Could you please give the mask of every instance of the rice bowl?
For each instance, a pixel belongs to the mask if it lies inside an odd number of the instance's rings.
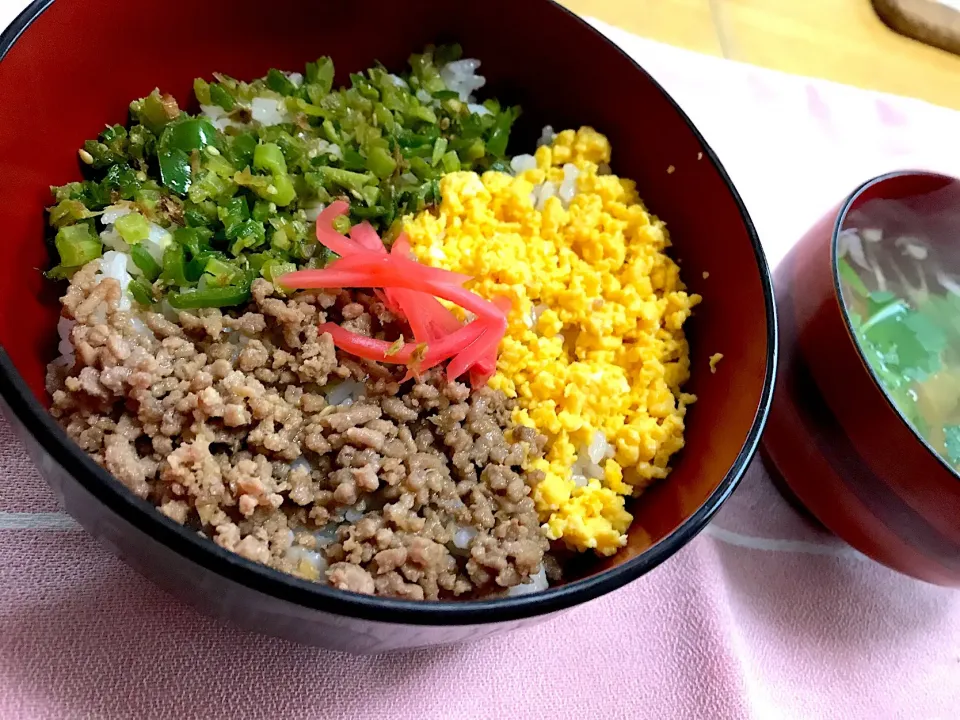
[[[193,83],[201,113],[192,117],[159,90],[131,103],[131,126],[111,126],[78,152],[89,179],[55,189],[50,218],[60,262],[48,276],[69,281],[58,328],[61,355],[50,363],[47,381],[54,415],[78,444],[136,495],[153,503],[161,513],[249,560],[342,590],[420,600],[464,599],[535,592],[562,580],[564,557],[589,550],[609,557],[625,544],[631,517],[624,501],[669,472],[668,458],[682,447],[683,416],[694,397],[681,391],[690,363],[681,325],[700,298],[684,292],[662,223],[644,209],[630,182],[611,175],[609,141],[590,127],[557,133],[545,127],[536,155],[505,155],[510,126],[520,111],[473,95],[485,85],[478,59],[458,59],[458,48],[428,48],[402,77],[374,67],[337,92],[329,57],[307,65],[305,74],[275,71],[250,84],[222,75]],[[296,293],[304,273],[330,274],[354,260],[407,262],[408,255],[447,274],[502,320],[483,357],[422,364],[435,347],[482,322],[465,308],[384,280]],[[628,401],[617,410],[602,409],[588,398],[622,386]],[[360,343],[393,343],[388,352],[364,354],[346,341]],[[407,336],[422,357],[396,364]],[[534,359],[552,342],[550,365]],[[647,377],[634,391],[625,379]],[[469,340],[455,352],[472,353]]]

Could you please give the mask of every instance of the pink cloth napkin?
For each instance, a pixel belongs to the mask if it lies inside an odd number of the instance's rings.
[[[616,593],[578,608],[547,624],[467,645],[384,657],[354,657],[295,645],[222,626],[165,595],[115,559],[63,514],[4,420],[0,425],[0,718],[502,718],[926,718],[956,717],[960,706],[960,593],[909,580],[871,562],[795,514],[776,493],[758,462],[706,532],[658,570]],[[864,178],[897,167],[922,166],[960,173],[959,114],[927,104],[766,71],[669,48],[602,25],[602,29],[645,65],[691,115],[726,165],[751,210],[771,261],[775,263],[803,230]]]

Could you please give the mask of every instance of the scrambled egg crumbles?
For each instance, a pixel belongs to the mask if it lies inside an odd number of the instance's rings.
[[[492,386],[518,399],[513,421],[536,428],[548,437],[546,457],[531,464],[545,474],[533,494],[547,536],[572,548],[611,555],[624,545],[632,517],[625,509],[625,497],[639,494],[650,482],[668,475],[670,457],[683,447],[685,407],[696,399],[680,389],[689,376],[689,348],[681,327],[701,297],[687,294],[676,263],[665,254],[670,244],[665,224],[647,211],[630,180],[602,173],[612,154],[608,139],[589,127],[561,132],[514,176],[500,172],[448,174],[440,182],[442,199],[437,212],[426,212],[407,220],[405,227],[418,260],[474,277],[466,286],[485,297],[508,296],[514,302]]]

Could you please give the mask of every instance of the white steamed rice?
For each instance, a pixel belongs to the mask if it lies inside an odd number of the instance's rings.
[[[563,166],[564,178],[560,185],[548,180],[535,186],[531,193],[530,198],[536,210],[542,211],[548,199],[555,196],[559,198],[564,209],[568,208],[570,203],[577,192],[577,181],[579,177],[579,170],[572,163],[568,163]]]
[[[293,118],[290,115],[283,100],[273,98],[261,97],[256,97],[251,102],[251,114],[253,120],[263,125],[268,126],[291,122]]]
[[[537,168],[536,158],[532,155],[528,154],[514,156],[511,160],[511,168],[514,173],[518,175],[528,170],[532,170]]]
[[[537,143],[537,147],[552,144],[556,136],[556,134],[552,126],[548,125],[542,129],[541,136]]]
[[[481,63],[478,59],[470,58],[447,63],[440,71],[441,78],[449,90],[456,92],[462,102],[470,103],[474,102],[473,93],[483,87],[486,83],[486,79],[476,73]]]
[[[75,350],[71,337],[72,328],[76,325],[76,321],[60,316],[57,327],[59,338],[58,351],[60,355],[53,363],[57,365],[63,365],[68,368],[74,366],[75,356],[74,354]]]
[[[287,558],[296,566],[305,561],[315,569],[320,579],[324,579],[324,574],[327,568],[327,562],[323,555],[313,550],[310,550],[299,545],[292,545],[285,553]]]
[[[341,148],[337,145],[322,139],[314,139],[309,141],[309,148],[307,152],[308,157],[313,158],[323,154],[328,155],[336,159],[343,159],[343,154]]]
[[[315,222],[321,213],[326,207],[324,203],[320,202],[315,202],[315,203],[307,205],[302,208],[304,212],[307,221],[311,222]]]
[[[364,396],[366,388],[365,384],[355,380],[349,379],[341,382],[331,389],[326,395],[327,402],[331,405],[342,405],[347,406],[352,404],[360,398]]]
[[[242,129],[245,126],[241,123],[234,121],[224,109],[218,106],[200,104],[201,114],[211,121],[214,126],[223,132],[229,127],[233,127]]]
[[[577,167],[571,163],[567,163],[563,167],[564,178],[558,191],[558,195],[564,207],[567,208],[577,191],[577,182],[579,175],[579,171]]]
[[[484,106],[480,104],[474,103],[468,103],[467,107],[470,112],[474,114],[482,116],[493,114],[490,110]]]
[[[252,120],[264,126],[269,126],[292,122],[293,118],[288,111],[284,100],[273,97],[256,97],[251,100],[249,107]],[[230,127],[244,129],[246,125],[236,120],[224,109],[215,105],[200,105],[201,113],[211,121],[213,125],[222,131]],[[299,82],[302,82],[302,76],[298,73],[291,73],[287,75],[296,86],[298,82],[293,78],[299,78]]]
[[[355,523],[363,518],[366,508],[366,501],[361,500],[354,505],[347,508],[344,512],[344,518],[347,523]]]
[[[512,597],[525,595],[540,592],[549,588],[549,584],[544,567],[541,565],[537,572],[530,576],[530,582],[517,585],[508,589],[507,593],[508,597]]]
[[[133,279],[128,269],[129,255],[111,250],[105,253],[100,261],[100,267],[95,277],[99,281],[105,278],[112,278],[117,280],[120,285],[122,293],[117,308],[122,311],[130,310],[132,306],[132,296],[129,290],[129,283]]]
[[[547,306],[543,304],[534,305],[532,304],[529,312],[524,319],[525,324],[530,328],[534,328],[537,324],[541,315],[547,308]]]
[[[455,548],[461,550],[465,550],[469,548],[470,544],[477,535],[478,533],[474,527],[470,526],[457,526],[457,529],[454,533],[452,541]]]
[[[604,475],[602,464],[608,459],[615,456],[615,447],[609,443],[605,435],[600,431],[596,431],[589,446],[579,448],[576,461],[571,469],[572,478],[577,486],[585,486],[590,479],[602,479]]]
[[[119,218],[136,212],[130,205],[113,205],[106,208],[100,218],[105,227],[100,234],[100,238],[105,247],[122,254],[127,258],[127,271],[135,276],[139,271],[129,257],[130,247],[115,229],[114,224]],[[155,223],[149,222],[149,237],[143,241],[142,245],[158,263],[162,263],[163,252],[172,241],[172,236],[169,231]]]
[[[123,205],[114,205],[106,207],[99,218],[104,225],[112,226],[119,218],[129,214],[134,211],[131,206]]]
[[[94,276],[97,282],[107,277],[112,277],[119,282],[122,294],[117,307],[121,310],[129,310],[132,306],[132,296],[129,290],[129,284],[132,278],[127,268],[129,256],[113,250],[108,250],[103,256],[94,262],[98,263],[98,269]],[[58,321],[57,329],[59,338],[58,349],[59,355],[52,364],[73,367],[75,360],[75,348],[71,338],[71,331],[76,324],[75,320],[61,316]],[[94,316],[94,320],[102,323],[106,321],[106,313],[99,307]],[[102,313],[102,318],[96,313]]]

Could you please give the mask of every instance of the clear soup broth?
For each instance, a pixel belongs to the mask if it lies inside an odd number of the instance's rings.
[[[932,193],[894,200],[869,199],[846,215],[836,247],[842,298],[863,355],[898,410],[935,451],[956,470],[960,471],[960,244],[960,187],[956,182]]]

